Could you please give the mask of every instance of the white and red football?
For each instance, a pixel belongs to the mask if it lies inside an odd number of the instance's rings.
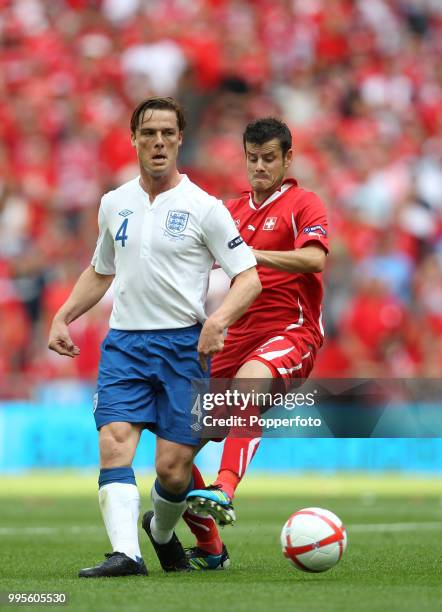
[[[322,572],[328,570],[339,562],[345,552],[347,544],[347,533],[342,521],[332,512],[325,509],[312,507],[300,510],[292,514],[284,525],[281,534],[281,541],[283,553],[299,570],[307,572]]]

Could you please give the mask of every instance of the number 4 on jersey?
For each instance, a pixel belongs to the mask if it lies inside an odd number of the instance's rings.
[[[125,243],[128,239],[127,230],[128,220],[126,217],[122,223],[116,234],[115,239],[115,241],[120,241],[121,239],[122,245],[120,246],[125,247]]]

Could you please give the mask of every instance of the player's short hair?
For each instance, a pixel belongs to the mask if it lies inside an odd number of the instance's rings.
[[[178,128],[180,132],[184,130],[186,124],[184,116],[183,110],[178,101],[171,97],[158,97],[154,96],[146,99],[140,102],[133,112],[130,122],[130,129],[132,134],[135,134],[137,128],[138,128],[144,117],[144,113],[148,110],[170,110],[176,113]]]
[[[281,147],[282,153],[284,157],[292,146],[292,137],[289,127],[282,121],[273,117],[265,117],[253,121],[248,124],[243,134],[243,140],[244,150],[246,150],[246,143],[261,145],[275,138],[278,139]]]

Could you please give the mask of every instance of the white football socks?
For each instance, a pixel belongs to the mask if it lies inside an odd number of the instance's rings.
[[[159,544],[164,544],[170,541],[175,527],[186,508],[185,493],[183,501],[170,501],[161,496],[156,489],[154,484],[151,491],[151,496],[154,512],[154,516],[151,521],[150,527],[153,538]]]
[[[99,490],[99,502],[104,523],[114,552],[117,551],[125,554],[134,560],[138,560],[141,556],[138,538],[138,520],[140,508],[140,497],[138,489],[136,485],[128,483],[116,482],[112,482],[103,486]]]

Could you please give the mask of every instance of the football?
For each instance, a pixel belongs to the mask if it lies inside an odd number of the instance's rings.
[[[345,552],[347,544],[347,533],[342,521],[332,512],[323,508],[310,507],[298,511],[292,514],[284,525],[281,534],[281,542],[283,553],[297,569],[307,572],[322,572],[331,568],[339,562]]]

